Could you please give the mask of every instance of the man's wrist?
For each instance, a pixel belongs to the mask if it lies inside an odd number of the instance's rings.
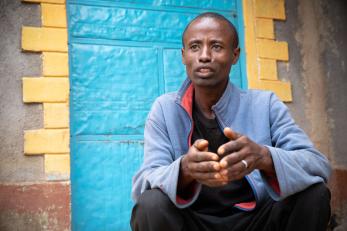
[[[179,175],[178,185],[180,189],[181,190],[182,190],[192,183],[194,180],[189,173],[188,167],[186,161],[186,155],[184,155],[181,160],[180,166],[180,170]]]
[[[261,146],[260,155],[261,155],[261,159],[260,163],[258,167],[258,169],[266,173],[271,174],[275,173],[274,166],[273,167],[273,162],[269,149],[265,146]]]

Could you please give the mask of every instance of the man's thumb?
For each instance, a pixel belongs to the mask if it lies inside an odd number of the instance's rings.
[[[231,129],[232,128],[227,127],[223,129],[225,130],[223,131],[225,136],[229,139],[232,140],[236,140],[238,138],[238,134]]]
[[[198,139],[200,140],[196,140],[194,143],[194,145],[198,150],[203,151],[207,151],[208,149],[208,141],[203,139]]]

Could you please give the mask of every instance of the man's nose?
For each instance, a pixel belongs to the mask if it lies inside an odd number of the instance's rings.
[[[211,60],[211,53],[209,48],[207,47],[203,47],[201,50],[201,52],[199,57],[199,61],[204,63],[206,62],[210,62]]]

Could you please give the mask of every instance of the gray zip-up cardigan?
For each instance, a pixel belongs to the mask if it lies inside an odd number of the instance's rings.
[[[320,182],[327,182],[331,171],[327,158],[314,148],[312,143],[307,136],[295,123],[290,115],[286,106],[271,92],[255,90],[240,90],[230,82],[220,100],[212,107],[221,129],[229,127],[239,133],[247,136],[255,142],[268,147],[272,157],[276,173],[275,181],[271,180],[260,171],[255,170],[246,176],[255,196],[257,207],[270,195],[274,200],[280,200],[305,189],[311,185]],[[185,208],[191,205],[198,197],[201,187],[198,183],[193,197],[184,203],[176,196],[181,157],[189,150],[193,125],[191,116],[192,108],[193,86],[188,78],[177,93],[168,93],[157,98],[153,105],[146,122],[144,136],[144,160],[142,166],[133,179],[132,198],[136,202],[141,193],[148,189],[155,188],[160,188],[178,208]],[[241,209],[250,210],[254,208],[240,205]]]

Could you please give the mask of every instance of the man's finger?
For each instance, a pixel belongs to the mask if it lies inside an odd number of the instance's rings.
[[[200,151],[207,151],[208,149],[208,141],[203,139],[198,139],[200,140],[196,140],[193,145],[196,148]]]
[[[193,174],[192,173],[192,177],[198,181],[201,182],[199,181],[212,180],[222,180],[222,177],[220,173],[216,172],[212,172],[204,173],[197,172]]]
[[[218,155],[222,156],[225,155],[238,151],[243,147],[243,144],[241,142],[237,141],[234,141],[232,140],[220,146],[217,151]]]
[[[191,163],[189,167],[190,171],[199,172],[218,172],[221,168],[219,163],[215,161],[205,161],[201,162]]]
[[[210,152],[198,152],[194,153],[191,157],[191,160],[195,162],[210,161],[217,161],[219,160],[219,156],[217,154]]]
[[[225,136],[231,140],[235,140],[241,136],[241,135],[235,132],[229,127],[225,127],[223,131]]]
[[[237,163],[227,168],[220,171],[220,173],[222,177],[222,179],[225,179],[229,181],[238,180],[242,178],[252,172],[254,169],[250,167],[246,168],[245,169],[245,165],[240,162]],[[250,160],[246,161],[249,162],[250,162]]]
[[[228,155],[221,159],[220,164],[220,165],[222,168],[226,168],[235,164],[239,162],[245,158],[244,153],[241,151],[237,152],[235,152],[229,155]]]

